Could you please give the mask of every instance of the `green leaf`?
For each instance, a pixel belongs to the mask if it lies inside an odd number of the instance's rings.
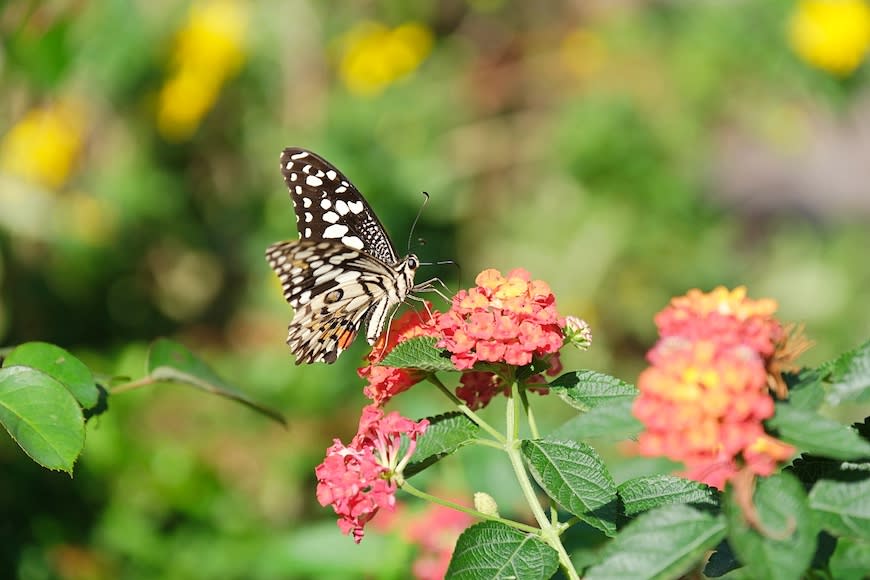
[[[378,365],[383,366],[418,369],[431,372],[456,370],[448,355],[443,351],[435,347],[438,338],[422,336],[409,339],[398,344]]]
[[[809,505],[815,511],[822,526],[832,534],[860,538],[866,541],[870,541],[870,478],[861,481],[847,482],[827,480],[820,480],[812,489],[809,495]],[[864,472],[865,478],[870,474]]]
[[[705,552],[715,547],[725,535],[725,523],[722,517],[699,511],[685,505],[668,505],[642,514],[624,528],[604,550],[602,561],[588,570],[585,576],[586,580],[657,579],[678,578],[699,562]]]
[[[847,402],[863,403],[870,401],[870,340],[858,347],[842,355],[827,365],[827,369],[830,373],[829,379],[832,383],[828,392],[827,403],[834,406]]]
[[[789,390],[788,400],[790,405],[794,407],[809,410],[818,409],[824,401],[827,394],[826,389],[822,382],[822,377],[818,371],[804,369],[799,374],[789,373],[783,373],[783,378],[788,386]]]
[[[590,446],[580,442],[542,439],[526,440],[522,442],[522,451],[528,462],[532,474],[539,485],[552,498],[567,510],[576,515],[589,524],[612,537],[616,532],[617,503],[616,486],[600,457]]]
[[[779,438],[807,452],[843,460],[852,460],[870,456],[870,443],[862,439],[854,429],[821,416],[817,413],[809,410],[799,409],[785,403],[777,403],[775,416],[765,422],[767,426],[777,431]]]
[[[669,475],[650,475],[629,480],[621,484],[618,488],[618,493],[623,503],[625,515],[629,516],[665,505],[672,504],[699,504],[718,505],[718,491],[701,483]]]
[[[550,434],[550,439],[581,440],[599,438],[611,441],[616,441],[635,437],[642,431],[643,426],[632,414],[633,400],[622,399],[599,405],[586,412],[571,418],[560,426]]]
[[[570,405],[579,410],[584,411],[606,404],[621,401],[633,401],[638,392],[634,386],[615,377],[589,370],[581,370],[564,374],[551,382],[550,387],[556,394]]]
[[[73,395],[81,406],[86,409],[92,408],[98,403],[99,393],[91,372],[87,366],[64,349],[52,344],[41,342],[28,342],[16,347],[5,359],[5,366],[21,365],[32,367],[54,378],[66,387]]]
[[[454,412],[429,418],[429,426],[423,435],[418,438],[416,447],[411,461],[404,471],[405,477],[410,477],[477,438],[479,431],[479,427],[463,414],[458,412]]]
[[[81,407],[71,393],[57,380],[45,373],[26,366],[8,366],[0,369],[0,421],[19,446],[35,461],[48,469],[59,470],[72,474],[73,466],[84,445],[85,431]]]
[[[458,539],[446,576],[448,578],[460,580],[483,580],[550,579],[558,568],[558,555],[552,548],[533,535],[517,530],[499,522],[490,521],[477,524],[466,529]]]
[[[753,500],[764,534],[748,524],[733,492],[726,494],[724,510],[729,526],[728,540],[734,552],[752,575],[758,578],[800,578],[811,562],[815,551],[818,529],[808,505],[807,497],[799,481],[789,473],[782,473],[768,478],[759,478]]]
[[[840,580],[859,580],[867,578],[867,572],[870,568],[870,543],[852,538],[839,538],[834,552],[829,562],[831,577]]]
[[[170,340],[161,338],[154,341],[149,350],[146,369],[151,378],[157,380],[177,382],[190,385],[202,390],[239,402],[269,417],[282,424],[286,425],[286,421],[280,413],[255,401],[234,387],[222,380],[211,368],[180,344]]]

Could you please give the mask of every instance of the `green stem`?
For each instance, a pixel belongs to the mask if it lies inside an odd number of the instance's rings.
[[[505,444],[505,437],[480,417],[452,393],[438,378],[434,373],[430,373],[426,378],[431,382],[456,405],[458,409],[477,425],[499,442]]]
[[[537,426],[533,411],[529,403],[527,390],[524,388],[519,390],[520,397],[533,438],[538,439],[540,438],[540,433]]]
[[[523,494],[540,528],[541,538],[546,542],[557,552],[560,563],[568,578],[572,580],[580,580],[560,539],[560,529],[558,522],[552,523],[547,516],[538,500],[523,461],[520,449],[521,441],[518,437],[519,429],[516,421],[520,405],[517,384],[513,383],[511,389],[511,399],[506,406],[506,431],[508,438],[505,448]]]
[[[421,499],[459,511],[481,519],[499,522],[509,526],[540,537],[541,530],[523,523],[484,513],[474,509],[466,507],[448,500],[431,495],[413,486],[404,479],[399,485],[402,490]]]
[[[121,384],[110,388],[109,391],[113,394],[129,391],[156,383],[158,381],[150,376],[146,376],[141,379]]]

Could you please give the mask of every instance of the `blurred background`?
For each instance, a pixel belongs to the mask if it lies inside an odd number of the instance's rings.
[[[747,284],[751,296],[778,299],[782,319],[803,322],[816,345],[801,361],[815,365],[870,336],[870,94],[864,62],[870,43],[870,7],[862,0],[602,0],[535,2],[489,0],[316,2],[311,0],[10,1],[0,4],[0,344],[55,341],[107,375],[142,376],[148,341],[163,334],[182,341],[248,394],[286,413],[286,430],[240,406],[171,384],[112,397],[109,412],[90,422],[86,449],[72,478],[36,467],[5,435],[0,438],[0,577],[84,579],[113,578],[405,578],[424,547],[402,530],[426,515],[414,503],[358,546],[340,534],[331,512],[315,503],[313,470],[334,438],[352,436],[364,400],[355,370],[365,352],[361,340],[334,365],[295,367],[284,341],[291,313],[263,256],[267,244],[296,236],[293,212],[276,163],[283,146],[307,146],[338,165],[366,195],[402,253],[425,189],[430,195],[411,248],[425,260],[457,260],[462,268],[431,269],[453,288],[470,285],[480,269],[524,267],[553,286],[562,312],[587,318],[593,329],[593,350],[565,356],[566,368],[593,368],[633,382],[656,335],[652,317],[669,299],[690,289]],[[502,458],[470,452],[420,476],[420,484],[470,504],[470,491],[485,490],[498,500],[503,514],[519,504]],[[421,384],[393,406],[412,418],[447,411],[446,402]],[[619,481],[651,467],[613,455],[609,461]],[[555,426],[568,415],[557,402],[544,398],[543,426]]]

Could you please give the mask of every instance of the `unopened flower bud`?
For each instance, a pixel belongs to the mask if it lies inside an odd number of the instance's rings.
[[[495,517],[500,517],[497,504],[494,498],[485,492],[475,492],[473,497],[475,509],[480,512]]]
[[[567,344],[571,344],[581,350],[589,350],[592,338],[590,325],[584,320],[574,316],[567,316],[565,319],[565,325],[564,332]]]

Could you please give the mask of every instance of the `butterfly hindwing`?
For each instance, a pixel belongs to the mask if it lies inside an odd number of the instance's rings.
[[[388,288],[397,284],[394,271],[375,258],[334,241],[319,241],[300,240],[273,244],[268,249],[266,255],[270,265],[276,272],[282,285],[285,298],[296,311],[289,326],[287,342],[297,359],[297,364],[317,362],[333,363],[342,351],[350,345],[357,334],[363,321],[372,310],[395,301]]]
[[[292,198],[297,220],[297,226],[301,240],[334,240],[356,250],[360,250],[390,265],[396,264],[398,259],[392,243],[381,223],[359,191],[339,170],[326,160],[312,152],[301,148],[285,148],[280,157],[281,171]]]

